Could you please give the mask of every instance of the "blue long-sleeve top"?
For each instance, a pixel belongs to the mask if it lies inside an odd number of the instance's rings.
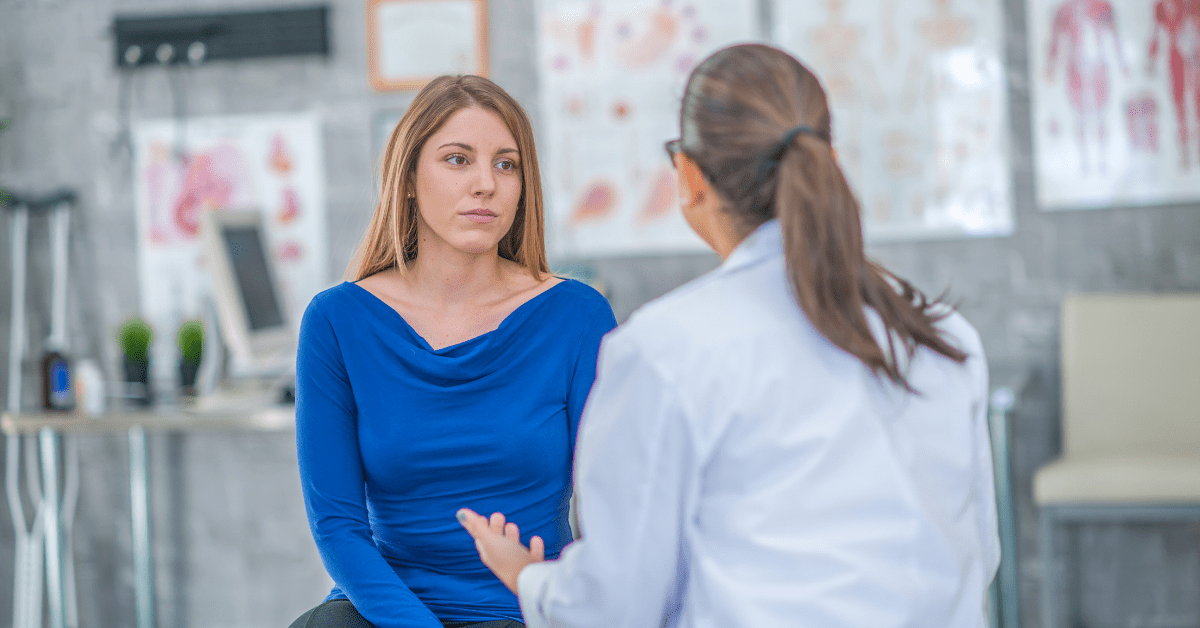
[[[594,380],[600,338],[617,325],[608,302],[597,291],[577,281],[563,280],[520,306],[493,331],[435,351],[394,309],[355,283],[345,282],[314,297],[302,318],[296,372],[296,431],[300,474],[307,515],[318,550],[335,586],[327,599],[349,599],[364,618],[379,628],[442,627],[441,621],[522,620],[516,597],[480,562],[473,541],[454,519],[457,509],[467,507],[481,513],[501,512],[520,525],[522,542],[537,534],[545,540],[547,558],[554,558],[571,539],[568,517],[574,442],[580,414]]]

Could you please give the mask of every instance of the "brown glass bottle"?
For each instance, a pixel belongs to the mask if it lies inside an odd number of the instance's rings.
[[[55,350],[48,350],[43,358],[41,366],[41,372],[43,399],[43,407],[48,410],[65,411],[73,409],[75,401],[70,365],[67,357]]]

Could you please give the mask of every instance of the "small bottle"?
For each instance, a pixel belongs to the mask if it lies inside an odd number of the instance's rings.
[[[74,408],[75,401],[70,364],[66,356],[54,349],[49,349],[42,360],[41,369],[44,408],[48,410],[61,411],[67,411]]]
[[[76,362],[74,371],[76,402],[77,408],[85,414],[93,416],[103,414],[107,402],[104,376],[99,366],[93,359],[81,359]]]

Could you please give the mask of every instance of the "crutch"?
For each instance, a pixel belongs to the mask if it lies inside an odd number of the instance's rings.
[[[39,435],[42,452],[43,481],[46,506],[45,527],[47,592],[50,602],[51,628],[77,628],[77,609],[74,598],[74,560],[71,536],[75,505],[78,495],[78,448],[73,437],[64,438],[66,459],[62,496],[58,492],[59,434],[53,430],[44,427]],[[64,190],[40,200],[36,207],[50,210],[52,263],[51,325],[45,348],[67,352],[66,304],[68,288],[70,211],[76,199],[74,191]]]
[[[79,479],[78,447],[73,438],[66,442],[66,473],[61,500],[59,496],[59,437],[53,429],[43,428],[38,436],[41,453],[42,479],[39,485],[33,447],[26,457],[27,484],[37,508],[32,529],[25,527],[26,519],[20,502],[16,469],[20,455],[20,438],[9,437],[6,485],[20,552],[23,537],[28,553],[18,557],[14,597],[14,628],[41,628],[42,570],[43,566],[52,628],[77,628],[78,618],[75,590],[72,532]],[[56,350],[66,350],[66,310],[69,226],[69,211],[76,198],[74,193],[68,189],[38,200],[17,200],[13,229],[13,310],[10,346],[9,412],[20,412],[21,368],[25,328],[24,309],[29,214],[31,210],[50,209],[52,261],[51,330],[46,346]]]
[[[13,608],[13,628],[42,628],[42,566],[44,502],[39,487],[35,489],[38,479],[35,463],[32,474],[28,472],[31,465],[26,465],[27,481],[35,507],[32,525],[28,522],[19,488],[19,466],[22,436],[10,435],[6,437],[6,492],[15,535],[15,561]],[[7,410],[13,415],[20,411],[22,369],[24,341],[26,260],[29,209],[23,200],[13,198],[10,202],[11,215],[12,287],[9,352]],[[27,455],[27,461],[33,461],[32,453]]]

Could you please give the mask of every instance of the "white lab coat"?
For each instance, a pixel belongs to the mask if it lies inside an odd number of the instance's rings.
[[[557,560],[528,566],[519,577],[519,597],[527,627],[660,628],[812,627],[817,628],[983,628],[986,592],[1000,559],[986,414],[987,372],[978,334],[956,313],[939,323],[949,339],[970,356],[964,365],[922,348],[906,366],[915,396],[875,376],[857,359],[832,345],[810,324],[789,293],[779,226],[772,220],[746,239],[717,270],[644,307],[602,343],[598,376],[582,419],[575,463],[582,539],[568,546]]]

